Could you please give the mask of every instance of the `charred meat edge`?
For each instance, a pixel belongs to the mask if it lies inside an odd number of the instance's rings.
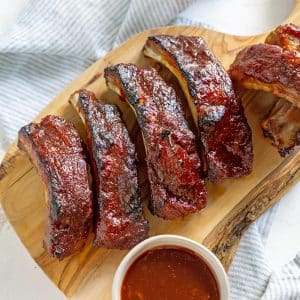
[[[52,193],[55,188],[51,186],[54,184],[50,170],[47,169],[45,163],[41,158],[38,152],[38,146],[34,144],[34,143],[30,136],[30,126],[39,126],[47,118],[52,118],[67,122],[67,123],[73,127],[74,133],[77,133],[80,139],[79,135],[76,131],[75,127],[69,122],[58,117],[49,115],[49,116],[44,117],[40,124],[33,123],[28,124],[20,129],[18,139],[18,148],[27,154],[42,180],[45,198],[48,210],[48,216],[46,220],[46,227],[44,241],[44,246],[50,255],[60,260],[81,250],[85,245],[92,219],[92,197],[88,182],[85,183],[87,190],[87,192],[91,195],[86,197],[90,199],[89,209],[86,213],[86,220],[78,220],[78,223],[82,225],[77,228],[70,228],[70,225],[61,221],[59,215],[60,209],[55,199],[56,195]],[[66,239],[71,238],[71,242],[65,241],[63,232],[67,230],[69,235],[65,237]],[[85,160],[84,150],[82,148],[82,158]],[[63,239],[62,243],[56,243],[56,241],[61,239]],[[88,165],[86,165],[87,171],[88,173]],[[82,147],[82,144],[77,146]],[[72,246],[72,241],[75,242]]]
[[[135,192],[131,197],[128,203],[124,201],[122,210],[113,218],[118,220],[119,224],[122,224],[122,220],[126,218],[127,225],[125,229],[117,226],[113,234],[108,230],[114,226],[102,223],[105,221],[109,222],[109,217],[102,214],[106,212],[100,210],[104,205],[103,201],[109,201],[99,192],[100,186],[106,185],[106,189],[110,187],[110,182],[105,182],[105,178],[101,178],[101,168],[105,163],[105,156],[102,162],[96,153],[102,149],[98,148],[106,145],[108,150],[110,146],[107,139],[102,137],[101,145],[95,141],[101,139],[101,136],[95,136],[97,129],[97,120],[90,118],[88,109],[91,105],[100,115],[105,109],[114,114],[114,118],[119,119],[119,123],[125,133],[122,142],[134,149],[134,146],[130,140],[127,130],[120,117],[117,106],[103,103],[95,97],[94,93],[83,89],[76,92],[71,96],[69,101],[76,110],[84,125],[87,137],[88,148],[91,161],[94,181],[95,199],[94,198],[95,213],[94,230],[96,234],[94,244],[96,246],[102,246],[114,249],[129,249],[139,242],[147,237],[149,228],[147,220],[145,220],[142,214],[142,210],[139,187],[137,182],[136,157],[131,157],[129,153],[124,154],[124,160],[131,160],[136,169],[132,171],[136,174],[136,182],[131,182],[132,188]],[[103,135],[105,135],[106,128],[101,128]],[[126,171],[120,169],[120,174]],[[111,193],[115,193],[115,190],[111,190]],[[116,139],[115,143],[119,143]]]
[[[123,99],[128,99],[127,103],[131,106],[139,122],[139,125],[142,126],[144,121],[142,115],[142,111],[136,111],[142,108],[136,108],[131,104],[129,99],[135,98],[138,96],[132,94],[126,90],[126,83],[121,80],[118,68],[120,65],[125,66],[131,66],[129,65],[121,64],[116,66],[105,69],[105,76],[108,87],[117,93]],[[172,212],[168,211],[167,213],[169,203],[168,205],[167,202],[165,208],[166,209],[162,208],[163,213],[155,209],[154,210],[156,200],[153,197],[153,190],[152,193],[152,201],[150,201],[149,207],[151,212],[165,219],[173,219],[190,213],[195,212],[201,209],[205,206],[206,198],[206,190],[203,182],[200,178],[200,171],[199,173],[199,180],[202,181],[203,187],[202,198],[204,199],[200,200],[204,203],[198,203],[198,208],[194,207],[192,210],[191,206],[187,209],[182,203],[182,207],[177,210],[174,207],[170,209]],[[150,161],[148,161],[148,172],[150,183],[151,179],[149,173],[149,168],[152,169]],[[147,152],[147,142],[143,133],[143,138],[145,146],[146,154]],[[159,183],[163,189],[167,190],[167,194],[170,193],[163,183]],[[175,205],[180,206],[180,196],[178,199],[179,202]],[[177,196],[173,194],[173,197],[177,197]],[[199,163],[201,163],[200,158],[199,159]],[[167,86],[165,82],[163,84]],[[159,79],[162,81],[163,82],[161,78]],[[159,76],[158,74],[155,76]]]
[[[186,97],[195,123],[198,128],[202,120],[198,118],[197,107],[193,98],[189,85],[189,74],[185,74],[185,73],[177,62],[175,55],[171,53],[164,49],[164,47],[156,36],[150,36],[147,40],[143,50],[145,56],[147,56],[161,63],[167,67],[177,78]],[[251,152],[247,158],[248,166],[241,167],[240,171],[233,175],[225,175],[224,172],[220,171],[219,174],[209,167],[208,168],[208,174],[210,179],[214,181],[216,180],[230,178],[236,178],[250,174],[252,170],[253,155],[251,134],[251,130],[245,118],[244,117],[245,124],[250,135],[250,143],[248,146]],[[213,118],[213,122],[217,122],[221,120],[222,116],[222,109],[214,109]],[[204,164],[209,166],[209,160],[205,151],[203,146],[204,156],[208,161]],[[221,108],[221,106],[215,106],[215,108]],[[241,107],[241,112],[243,115],[243,111]],[[157,36],[160,38],[165,36]],[[201,138],[201,131],[200,136]]]

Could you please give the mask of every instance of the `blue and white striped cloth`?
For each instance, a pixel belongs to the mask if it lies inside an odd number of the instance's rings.
[[[56,94],[97,59],[113,48],[133,35],[148,28],[162,26],[172,23],[198,25],[193,21],[182,17],[176,18],[180,12],[194,1],[188,0],[110,0],[28,0],[26,7],[10,30],[0,37],[0,148],[6,148],[15,137],[18,130],[21,126],[31,121]],[[272,271],[264,254],[264,246],[273,216],[276,210],[276,205],[257,221],[243,238],[229,273],[231,288],[231,299],[242,300],[246,299],[283,300],[300,300],[300,255],[279,270]]]

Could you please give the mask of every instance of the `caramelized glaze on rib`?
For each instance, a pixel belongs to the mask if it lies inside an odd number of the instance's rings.
[[[266,44],[260,44],[247,47],[238,54],[230,69],[231,76],[235,82],[244,87],[271,92],[276,96],[282,97],[286,99],[277,99],[267,117],[261,124],[265,136],[271,139],[273,143],[278,149],[281,156],[284,156],[292,151],[295,146],[299,144],[299,122],[298,118],[300,115],[300,69],[299,44],[300,32],[299,27],[292,24],[286,24],[278,27],[266,37]]]
[[[274,105],[267,119],[262,122],[262,126],[264,134],[271,139],[273,143],[278,149],[281,156],[284,156],[292,151],[300,142],[300,108],[293,105],[286,100],[282,99],[278,99]],[[268,35],[265,42],[271,44],[279,45],[284,51],[297,51],[299,54],[300,48],[300,28],[293,24],[286,24],[278,27]]]
[[[85,243],[87,238],[92,217],[92,204],[91,193],[88,182],[88,168],[85,155],[79,134],[71,123],[56,116],[47,116],[38,124],[34,123],[24,126],[19,132],[19,137],[18,146],[21,150],[25,151],[35,166],[44,184],[48,210],[48,215],[44,245],[51,256],[61,259],[79,250],[81,250]]]
[[[202,143],[204,147],[205,155],[207,161],[209,178],[214,180],[239,177],[249,174],[252,169],[252,164],[253,158],[251,132],[244,115],[242,105],[233,90],[231,81],[227,73],[211,51],[207,47],[202,37],[173,36],[168,36],[163,35],[149,37],[144,48],[144,54],[157,60],[166,66],[178,79],[185,93],[195,121],[198,127]]]
[[[87,142],[92,164],[96,200],[95,201],[96,210],[95,217],[95,237],[94,244],[101,247],[125,249],[131,248],[139,242],[147,237],[148,229],[148,223],[143,217],[137,177],[136,158],[135,148],[129,137],[128,132],[120,117],[119,111],[116,106],[103,103],[97,99],[93,93],[86,90],[80,90],[71,97],[71,102],[77,110],[85,125],[87,136]]]
[[[131,64],[119,64],[119,65],[105,69],[105,76],[108,86],[116,92],[131,105],[136,114],[138,123],[141,129],[144,140],[148,170],[148,175],[151,187],[152,200],[150,203],[150,209],[153,214],[166,219],[172,219],[192,213],[200,210],[206,205],[206,191],[203,179],[200,178],[201,168],[201,162],[197,153],[195,143],[195,138],[193,134],[189,129],[175,92],[171,87],[167,85],[153,68],[148,68],[140,69]]]
[[[241,85],[246,88],[262,90],[273,93],[276,96],[284,98],[300,108],[300,57],[296,51],[285,51],[280,47],[276,45],[261,44],[251,46],[247,47],[239,53],[230,68],[230,74],[233,80],[238,82]]]

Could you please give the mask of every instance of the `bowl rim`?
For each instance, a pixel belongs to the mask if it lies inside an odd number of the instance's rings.
[[[166,246],[180,247],[185,248],[193,252],[201,258],[208,265],[216,280],[218,285],[220,296],[220,300],[229,300],[230,289],[227,275],[221,263],[214,253],[206,247],[194,240],[179,235],[167,234],[163,234],[150,237],[138,244],[128,252],[119,265],[113,279],[112,290],[112,300],[121,300],[121,289],[125,275],[132,264],[138,257],[147,251],[153,249]]]

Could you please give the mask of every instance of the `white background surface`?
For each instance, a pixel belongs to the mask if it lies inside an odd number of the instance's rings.
[[[207,24],[211,24],[217,30],[230,33],[244,35],[258,34],[269,30],[285,20],[293,7],[294,0],[202,0],[197,2],[185,11],[182,15]],[[5,219],[0,208],[0,300],[15,300],[19,299],[26,300],[59,300],[65,298],[33,261]],[[271,265],[276,268],[292,259],[300,249],[300,239],[299,235],[300,229],[300,183],[282,199],[267,242],[266,251]],[[9,27],[23,7],[27,0],[0,0],[0,35]]]

